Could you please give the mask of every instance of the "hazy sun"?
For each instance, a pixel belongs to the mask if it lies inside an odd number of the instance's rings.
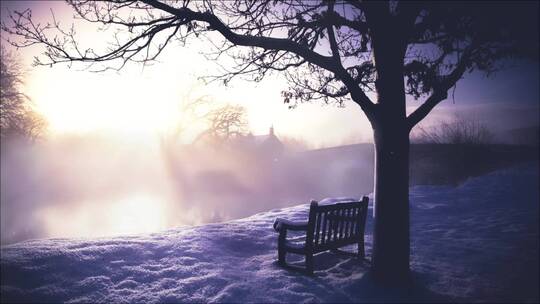
[[[53,79],[36,75],[31,87],[32,95],[36,96],[38,110],[47,118],[51,133],[82,133],[94,131],[111,131],[123,134],[142,134],[165,130],[173,125],[178,115],[178,93],[172,88],[163,88],[166,84],[158,79],[135,74],[129,75],[93,74],[74,71],[55,72]]]

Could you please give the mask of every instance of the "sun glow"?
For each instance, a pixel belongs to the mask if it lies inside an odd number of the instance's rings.
[[[166,86],[165,82],[151,75],[143,76],[135,73],[118,75],[104,74],[91,74],[69,70],[56,72],[56,77],[42,77],[39,72],[32,78],[30,90],[39,110],[48,119],[50,132],[55,133],[83,133],[95,131],[111,131],[123,134],[143,134],[162,131],[172,127],[178,115],[178,92]]]

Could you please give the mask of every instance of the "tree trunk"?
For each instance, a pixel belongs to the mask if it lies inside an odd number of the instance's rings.
[[[408,197],[409,189],[409,130],[407,122],[403,64],[406,47],[406,37],[402,32],[398,21],[386,9],[386,4],[381,4],[377,2],[370,2],[370,10],[368,21],[372,26],[372,40],[373,58],[376,71],[375,87],[377,94],[377,107],[373,117],[370,121],[374,130],[375,155],[374,226],[372,260],[372,270],[375,278],[387,285],[401,285],[409,280],[409,201]]]
[[[375,221],[372,258],[372,268],[375,278],[385,283],[396,284],[403,284],[409,280],[409,255],[410,251],[409,236],[409,135],[405,128],[391,120],[384,121],[374,130],[375,152],[375,172],[374,223]]]

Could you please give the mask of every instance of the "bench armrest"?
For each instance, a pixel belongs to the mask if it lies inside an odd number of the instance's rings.
[[[279,232],[283,230],[306,231],[308,227],[308,223],[306,222],[293,222],[285,219],[279,218],[277,218],[274,223],[273,226],[275,230],[275,231]]]

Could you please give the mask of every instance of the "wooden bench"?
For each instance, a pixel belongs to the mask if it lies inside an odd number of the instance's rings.
[[[305,255],[306,272],[313,273],[313,255],[328,250],[336,250],[340,247],[352,244],[358,244],[358,256],[364,258],[365,254],[364,249],[364,232],[369,198],[363,197],[361,201],[351,202],[341,202],[330,205],[320,205],[315,201],[311,201],[308,222],[300,223],[277,218],[274,223],[274,229],[279,233],[278,240],[278,261],[280,265],[286,266],[286,253],[293,253]],[[305,243],[297,244],[290,242],[287,238],[287,230],[296,231],[306,231]]]

